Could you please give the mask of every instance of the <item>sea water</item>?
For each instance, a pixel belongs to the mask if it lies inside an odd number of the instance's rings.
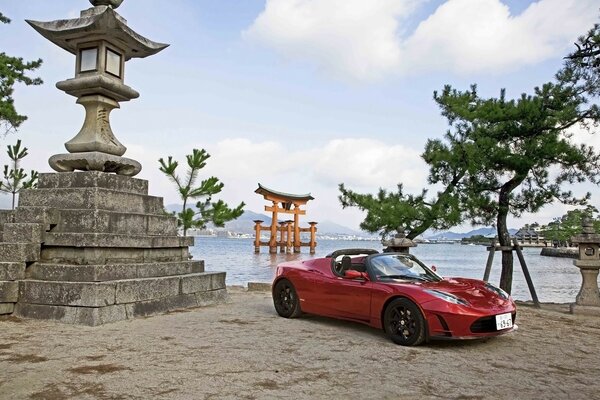
[[[272,282],[277,264],[287,261],[308,259],[314,257],[322,257],[338,249],[353,248],[368,248],[382,251],[382,245],[376,241],[322,240],[318,242],[315,255],[310,255],[308,249],[303,246],[301,254],[268,254],[268,248],[262,247],[260,254],[255,254],[253,239],[235,239],[211,237],[195,237],[195,246],[190,250],[195,259],[204,259],[207,271],[227,271],[226,284],[231,285],[245,285],[249,282]],[[535,287],[539,300],[545,302],[569,303],[574,301],[581,284],[581,275],[578,268],[573,265],[572,259],[540,256],[541,248],[524,248],[523,253]],[[464,277],[482,279],[488,255],[485,246],[453,244],[420,244],[410,251],[427,265],[436,265],[438,275],[449,277]],[[516,254],[514,254],[513,297],[519,300],[532,300],[528,288]],[[490,283],[499,284],[501,254],[496,252],[490,278]]]

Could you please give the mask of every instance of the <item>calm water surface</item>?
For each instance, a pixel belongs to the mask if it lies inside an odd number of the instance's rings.
[[[307,248],[302,248],[303,253],[290,255],[282,254],[270,255],[264,246],[261,254],[254,254],[253,239],[233,239],[206,237],[196,237],[192,253],[195,259],[205,259],[206,271],[227,271],[227,285],[244,285],[248,282],[270,282],[273,278],[276,265],[285,261],[312,258]],[[573,302],[581,284],[581,275],[578,268],[574,266],[571,259],[539,256],[540,248],[524,248],[523,253],[531,274],[540,302],[559,302],[564,303]],[[482,279],[488,254],[484,246],[475,246],[455,244],[420,244],[415,248],[411,249],[411,253],[417,255],[426,265],[435,265],[439,274],[443,276],[458,276]],[[371,248],[381,251],[382,247],[378,241],[366,241],[320,240],[315,257],[322,257],[335,250],[346,248]],[[515,268],[513,282],[513,298],[521,300],[530,300],[531,298],[515,253]],[[496,253],[490,281],[498,285],[500,273],[500,253]]]

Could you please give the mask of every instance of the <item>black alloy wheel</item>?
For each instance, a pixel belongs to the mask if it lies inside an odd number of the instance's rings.
[[[282,279],[277,282],[273,290],[273,298],[275,309],[279,315],[285,318],[295,318],[301,315],[300,302],[294,287],[291,282],[286,279]]]
[[[418,307],[411,301],[405,298],[399,298],[391,302],[387,307],[384,314],[384,329],[392,341],[397,344],[407,346],[415,346],[420,344],[426,339],[426,330],[424,317]]]

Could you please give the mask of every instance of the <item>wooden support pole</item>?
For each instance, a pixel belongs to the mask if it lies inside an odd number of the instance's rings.
[[[300,253],[300,236],[299,217],[299,213],[295,212],[294,213],[294,250],[293,248],[294,253]],[[299,210],[300,206],[298,204],[294,204],[294,211]]]
[[[514,239],[515,249],[519,260],[526,280],[535,307],[540,308],[540,303],[537,296],[533,283],[532,279],[529,272],[520,246],[516,238]]]
[[[314,254],[315,253],[316,241],[316,228],[317,222],[309,222],[310,228],[310,246],[309,244],[310,250],[310,254]]]
[[[277,245],[276,241],[277,235],[278,213],[277,201],[273,201],[272,218],[270,233],[269,248],[269,253],[273,254],[277,252]]]
[[[292,253],[292,225],[293,221],[289,220],[286,223],[287,236],[286,239],[286,250],[287,254]]]
[[[279,223],[279,230],[280,234],[279,249],[280,253],[284,253],[285,251],[285,245],[286,243],[285,234],[287,231],[286,227],[285,229],[286,222],[283,221]]]
[[[491,270],[496,249],[496,245],[495,240],[493,240],[490,247],[487,248],[489,252],[489,253],[485,269],[483,280],[487,283],[489,281],[489,277]]]
[[[261,225],[263,221],[261,220],[255,220],[255,236],[254,247],[254,251],[256,254],[260,253],[260,247],[261,243],[260,241],[261,231],[262,229]]]

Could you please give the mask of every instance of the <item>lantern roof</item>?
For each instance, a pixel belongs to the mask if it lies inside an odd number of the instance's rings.
[[[43,36],[58,46],[76,55],[79,44],[96,40],[105,40],[124,51],[125,60],[133,58],[143,58],[158,53],[170,45],[152,41],[138,34],[127,26],[127,21],[109,6],[100,5],[81,12],[81,18],[50,21],[46,22],[27,20],[26,22]]]

